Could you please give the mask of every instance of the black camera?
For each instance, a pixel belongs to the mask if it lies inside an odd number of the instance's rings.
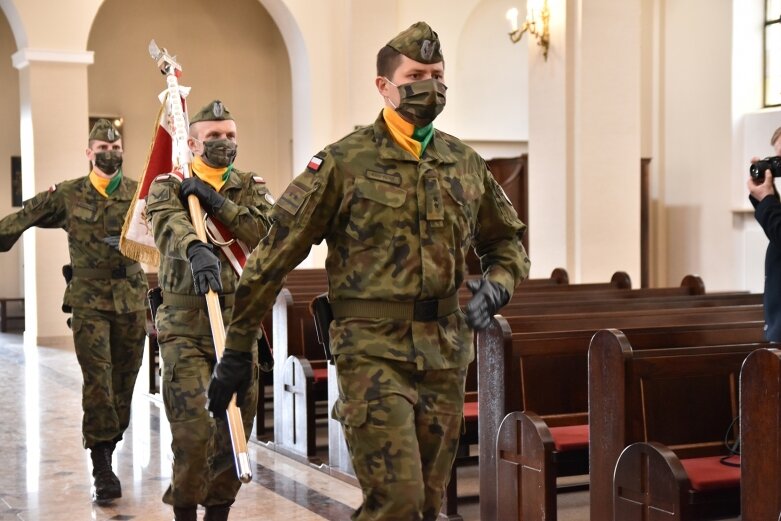
[[[781,177],[781,156],[772,156],[760,160],[755,163],[750,165],[750,174],[753,179],[757,181],[764,181],[765,171],[770,170],[773,177]]]

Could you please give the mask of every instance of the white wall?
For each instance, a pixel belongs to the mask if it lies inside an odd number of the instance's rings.
[[[452,130],[455,135],[466,140],[488,140],[527,141],[529,136],[528,125],[528,57],[526,40],[512,46],[508,36],[509,28],[504,17],[508,9],[514,6],[522,13],[526,11],[526,3],[513,0],[483,0],[474,8],[464,26],[457,43],[457,49],[450,48],[451,53],[456,52],[457,60],[455,68],[447,68],[446,77],[452,85],[449,91],[455,98],[452,109],[455,113]]]
[[[549,1],[551,24],[551,48],[546,62],[533,42],[529,42],[530,80],[529,123],[530,208],[529,227],[532,276],[544,276],[557,266],[565,266],[574,282],[605,281],[618,270],[628,272],[637,286],[640,266],[639,187],[640,153],[640,1],[626,0],[618,5],[607,0],[592,0],[586,3],[560,1]]]
[[[664,161],[661,168],[665,186],[663,198],[666,206],[666,238],[667,285],[676,284],[688,273],[697,273],[702,276],[708,290],[735,289],[738,285],[732,267],[738,255],[730,238],[733,225],[731,206],[733,200],[731,82],[732,3],[726,0],[667,0],[663,33],[664,56],[663,111]],[[704,12],[708,14],[708,23],[691,23],[702,18]]]

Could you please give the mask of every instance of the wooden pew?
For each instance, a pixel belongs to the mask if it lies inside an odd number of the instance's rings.
[[[502,316],[525,316],[539,314],[543,311],[547,314],[555,313],[564,314],[582,313],[584,309],[591,313],[606,312],[613,312],[619,310],[631,310],[656,309],[662,301],[666,309],[685,309],[693,307],[722,307],[726,305],[735,306],[762,305],[762,294],[732,294],[727,296],[716,294],[688,296],[650,296],[635,298],[622,298],[614,297],[601,300],[590,293],[594,300],[574,298],[563,300],[533,300],[527,301],[519,298],[512,301],[501,310]],[[648,291],[646,290],[631,290],[635,291]]]
[[[22,320],[22,331],[24,328],[24,298],[14,298],[2,297],[0,300],[0,332],[7,332],[9,329],[8,320]],[[8,308],[8,304],[11,304],[21,309],[20,314],[9,313]]]
[[[532,287],[556,285],[569,285],[569,276],[567,272],[564,268],[554,268],[549,278],[532,279],[530,278],[522,282],[524,287]],[[473,275],[477,277],[482,275]]]
[[[289,381],[294,378],[292,373],[303,371],[307,374],[317,375],[321,373],[318,363],[315,368],[302,369],[302,363],[295,367],[292,361],[288,361],[286,338],[290,336],[297,338],[296,330],[284,332],[277,330],[275,338],[274,315],[280,316],[280,311],[272,311],[263,318],[264,330],[269,334],[275,361],[275,369],[270,372],[261,374],[261,385],[256,418],[256,438],[262,441],[271,441],[277,437],[273,432],[273,422],[269,425],[266,418],[268,410],[275,410],[271,405],[277,401],[274,397],[278,393],[272,392],[272,404],[267,403],[264,384],[268,383],[274,390],[275,374],[279,374],[287,368],[287,376],[283,378]],[[327,275],[325,269],[296,269],[290,272],[286,278],[284,288],[287,292],[282,300],[278,294],[277,302],[289,303],[295,300],[307,302],[311,299],[309,295],[322,293],[327,290]],[[304,356],[303,350],[292,349],[291,354],[300,357]],[[320,360],[323,356],[317,356],[315,360]],[[301,382],[305,387],[310,384]],[[310,423],[306,422],[304,428]],[[298,443],[299,449],[303,447]]]
[[[596,328],[571,331],[555,331],[511,334],[511,324],[499,316],[497,321],[487,330],[478,334],[479,414],[481,519],[497,519],[496,442],[501,420],[511,411],[535,411],[552,424],[536,423],[540,418],[531,414],[527,414],[535,435],[527,438],[530,443],[541,443],[551,436],[548,427],[566,427],[585,423],[587,412],[587,352],[590,339]],[[763,337],[761,309],[756,309],[754,321],[718,324],[690,324],[658,328],[659,315],[643,327],[642,317],[633,319],[637,326],[629,330],[640,346],[648,349],[676,342],[684,346],[687,342],[720,343],[727,341],[761,341]],[[555,485],[540,491],[547,494],[548,519],[555,519],[555,509],[550,511],[551,504],[555,505]],[[512,509],[516,487],[509,485],[504,493],[507,502],[506,507]],[[722,319],[716,307],[708,321],[712,322]],[[583,467],[581,454],[581,464],[578,468],[577,458],[569,463],[572,472]],[[549,446],[543,456],[550,458],[553,450]],[[504,479],[502,484],[512,483]]]
[[[312,394],[322,396],[323,389],[315,390],[309,379],[317,378],[324,386],[328,385],[324,373],[328,371],[322,358],[322,350],[317,341],[308,307],[310,299],[323,291],[323,286],[309,285],[300,277],[294,286],[287,286],[279,295],[273,311],[273,340],[276,368],[285,370],[280,382],[275,379],[275,412],[284,400],[296,407],[285,407],[283,412],[275,413],[275,420],[284,414],[288,417],[275,422],[275,446],[283,452],[319,463],[319,458],[314,458],[315,448],[314,415],[306,411],[313,411],[317,399]],[[562,270],[554,270],[550,278],[527,282],[515,293],[520,305],[533,306],[542,298],[551,299],[550,312],[555,311],[559,305],[576,299],[584,302],[610,297],[617,293],[630,295],[631,282],[625,273],[617,272],[608,283],[570,285],[561,283],[567,273]],[[336,472],[349,476],[351,471],[338,427],[329,423],[329,459]],[[660,290],[661,294],[682,296],[705,290],[699,277],[689,277],[683,287]],[[474,418],[475,404],[471,403],[465,412],[470,418],[462,445],[466,448],[477,441],[477,423]],[[445,508],[451,519],[455,519],[455,496],[456,480],[452,479]],[[467,302],[472,293],[461,287],[459,298],[462,304]],[[329,398],[329,409],[336,398],[335,387]],[[656,293],[641,293],[633,294],[636,300],[642,296]],[[314,373],[319,369],[320,375]]]
[[[635,351],[624,334],[616,330],[602,330],[593,337],[589,352],[589,394],[591,519],[620,520],[645,520],[651,511],[665,512],[665,518],[683,521],[718,515],[736,515],[739,508],[739,470],[733,469],[734,483],[726,476],[727,485],[709,482],[731,468],[719,464],[718,459],[729,454],[724,444],[725,435],[738,411],[738,378],[742,362],[748,354],[766,344],[745,344],[661,349]]]
[[[318,342],[309,304],[315,295],[299,292],[295,298],[288,288],[283,288],[278,295],[272,311],[272,324],[275,367],[274,376],[274,449],[300,460],[308,461],[316,458],[316,426],[315,409],[317,401],[328,401],[328,370],[322,346]]]
[[[740,377],[740,439],[741,469],[741,520],[746,521],[756,521],[774,520],[781,518],[781,349],[758,349],[750,354],[744,362]]]
[[[695,296],[705,295],[704,285],[699,276],[687,275],[683,280],[680,286],[675,287],[634,289],[614,287],[607,283],[564,285],[547,288],[524,289],[522,285],[518,288],[507,306],[512,306],[518,303],[562,302],[560,303],[622,299],[630,300],[654,297]]]
[[[275,394],[275,420],[274,437],[275,447],[293,457],[312,459],[316,458],[315,424],[314,411],[317,402],[327,400],[327,368],[322,348],[318,342],[309,306],[312,299],[328,289],[324,285],[325,270],[294,270],[288,277],[286,285],[278,296],[272,312],[271,328],[273,340],[275,363],[280,380],[274,384]],[[535,279],[527,283],[540,294],[566,286],[558,295],[577,293],[582,294],[592,291],[624,291],[632,285],[627,275],[620,271],[613,275],[611,282],[580,285],[561,284],[569,278],[564,270],[556,268],[547,279]],[[465,445],[477,443],[476,407],[474,403],[477,390],[476,369],[472,368],[468,380],[467,391],[473,393],[465,411],[470,420],[463,440]],[[466,303],[472,295],[464,286],[459,292],[461,302]],[[259,403],[258,418],[264,413],[265,407]],[[282,409],[278,409],[277,403],[284,404]],[[262,430],[258,427],[258,436]]]

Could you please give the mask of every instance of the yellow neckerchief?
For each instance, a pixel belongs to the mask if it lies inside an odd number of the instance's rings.
[[[108,198],[116,189],[120,185],[122,174],[120,169],[114,176],[107,178],[101,176],[96,173],[94,169],[89,173],[89,178],[92,185],[104,198]]]
[[[233,167],[232,163],[226,168],[215,168],[208,165],[202,160],[201,156],[195,156],[192,165],[192,169],[199,178],[213,187],[218,192],[227,180]]]
[[[409,152],[416,158],[419,159],[422,152],[422,147],[421,143],[412,137],[415,128],[413,124],[406,121],[392,108],[385,106],[383,110],[383,117],[394,140],[400,147]]]

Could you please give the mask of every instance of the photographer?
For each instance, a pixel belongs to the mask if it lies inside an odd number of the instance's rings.
[[[765,336],[768,341],[775,342],[781,342],[781,202],[775,186],[773,172],[769,169],[765,169],[763,178],[750,177],[747,184],[750,194],[749,198],[755,209],[755,217],[769,239],[765,261],[764,309],[765,321]],[[776,156],[781,156],[781,126],[773,134],[771,140]],[[755,156],[751,161],[752,165],[757,163],[761,160]]]

